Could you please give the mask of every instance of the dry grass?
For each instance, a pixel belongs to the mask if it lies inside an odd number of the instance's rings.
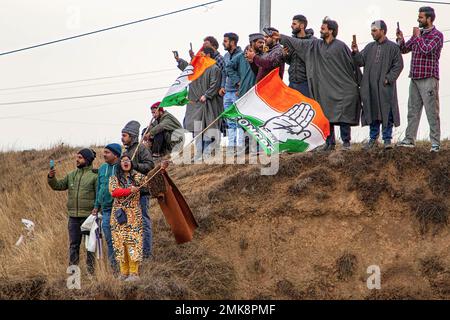
[[[261,176],[259,166],[236,166],[220,165],[181,166],[169,171],[191,206],[200,226],[194,242],[178,247],[162,214],[153,202],[151,211],[154,234],[154,259],[142,267],[142,282],[132,285],[121,283],[112,276],[105,260],[99,261],[95,278],[82,277],[82,291],[66,290],[68,251],[66,193],[51,191],[46,181],[49,159],[56,159],[59,178],[74,168],[74,149],[58,145],[48,150],[0,153],[0,295],[0,299],[278,299],[338,299],[342,298],[379,299],[450,298],[450,277],[447,272],[450,256],[445,247],[450,240],[448,227],[450,151],[446,150],[438,155],[430,155],[428,149],[383,151],[367,153],[360,151],[330,154],[283,155],[279,175],[271,177]],[[394,277],[386,278],[382,292],[368,292],[361,277],[374,262],[382,266],[400,264],[409,266]],[[35,237],[16,248],[15,243],[23,231],[21,218],[30,219],[36,223]],[[430,283],[429,289],[415,286],[415,280]],[[336,252],[352,252],[337,259]],[[430,228],[434,231],[431,237],[424,237]],[[400,276],[409,281],[395,282]],[[410,270],[421,271],[411,275]]]

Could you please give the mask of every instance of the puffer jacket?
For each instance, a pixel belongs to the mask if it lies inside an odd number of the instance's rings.
[[[96,170],[93,170],[92,166],[91,166],[75,170],[67,175],[61,180],[59,180],[55,177],[51,178],[47,178],[49,186],[56,191],[64,191],[68,190],[67,210],[70,217],[81,218],[85,218],[89,216],[94,208],[96,197],[97,181],[98,175]]]
[[[307,82],[306,65],[302,58],[296,53],[294,49],[289,48],[289,54],[285,58],[285,62],[290,66],[288,71],[289,75],[289,79],[290,83],[302,83]],[[307,40],[315,39],[314,34],[314,30],[310,29],[305,30],[306,37],[300,38],[295,34],[293,34],[293,37],[296,38]]]

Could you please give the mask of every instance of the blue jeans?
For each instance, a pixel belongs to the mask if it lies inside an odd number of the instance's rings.
[[[113,269],[114,271],[118,271],[118,266],[117,262],[115,258],[114,250],[112,240],[111,228],[110,223],[112,211],[112,207],[108,209],[102,209],[102,230],[104,238],[107,244],[107,250],[108,258],[110,265]]]
[[[150,197],[149,195],[142,196],[141,194],[140,200],[140,204],[142,212],[143,224],[143,259],[150,259],[152,254],[152,224],[151,219],[149,215]]]
[[[212,151],[210,147],[210,146],[213,142],[213,141],[210,137],[203,135],[203,137],[198,137],[195,142],[195,157],[196,157],[200,158],[202,154],[209,155],[211,155]]]
[[[348,124],[340,124],[339,127],[340,125],[341,138],[344,143],[346,142],[350,142],[351,140],[351,126]],[[328,145],[336,145],[335,129],[335,125],[331,124],[330,125],[330,135],[327,139],[327,141],[326,141]]]
[[[228,146],[231,147],[237,147],[235,146],[242,147],[244,144],[244,132],[237,123],[237,121],[227,120],[227,125],[228,129],[227,131],[229,143]],[[226,92],[224,98],[224,110],[229,109],[238,99],[236,92]]]
[[[299,83],[295,83],[291,82],[289,85],[289,87],[298,91],[308,98],[312,98],[310,94],[308,82]]]
[[[380,127],[382,127],[382,137],[383,141],[392,141],[394,121],[393,116],[392,110],[390,113],[387,127],[383,127],[382,121],[377,120],[373,122],[370,126],[370,139],[372,140],[376,140],[379,138],[380,134]]]

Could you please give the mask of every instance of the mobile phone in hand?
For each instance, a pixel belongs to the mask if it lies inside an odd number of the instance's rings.
[[[399,22],[397,22],[397,32],[400,32],[401,31]]]
[[[172,51],[174,55],[174,58],[177,59],[179,58],[179,54],[178,51]]]
[[[55,164],[54,160],[50,160],[50,170],[54,170],[55,166]]]
[[[190,50],[193,51],[193,46],[191,42],[190,45]]]

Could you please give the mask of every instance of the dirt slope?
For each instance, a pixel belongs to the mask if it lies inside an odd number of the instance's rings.
[[[200,225],[195,241],[187,245],[177,246],[159,209],[153,202],[154,261],[144,265],[142,284],[124,285],[113,279],[102,261],[95,279],[82,279],[82,290],[74,292],[65,289],[67,244],[64,194],[56,194],[47,187],[45,177],[49,158],[58,159],[59,176],[73,168],[72,149],[61,146],[51,150],[1,154],[0,181],[0,219],[0,298],[55,299],[71,298],[78,299],[389,299],[450,299],[450,236],[448,225],[450,182],[450,152],[447,145],[440,155],[429,154],[427,147],[410,150],[376,151],[368,153],[358,150],[347,153],[283,155],[278,175],[269,177],[261,176],[259,167],[250,165],[214,165],[182,166],[171,169],[170,173],[188,200]],[[14,244],[21,232],[20,218],[29,218],[37,223],[36,236],[17,249]],[[381,290],[370,291],[367,287],[367,268],[373,265],[381,267]]]

